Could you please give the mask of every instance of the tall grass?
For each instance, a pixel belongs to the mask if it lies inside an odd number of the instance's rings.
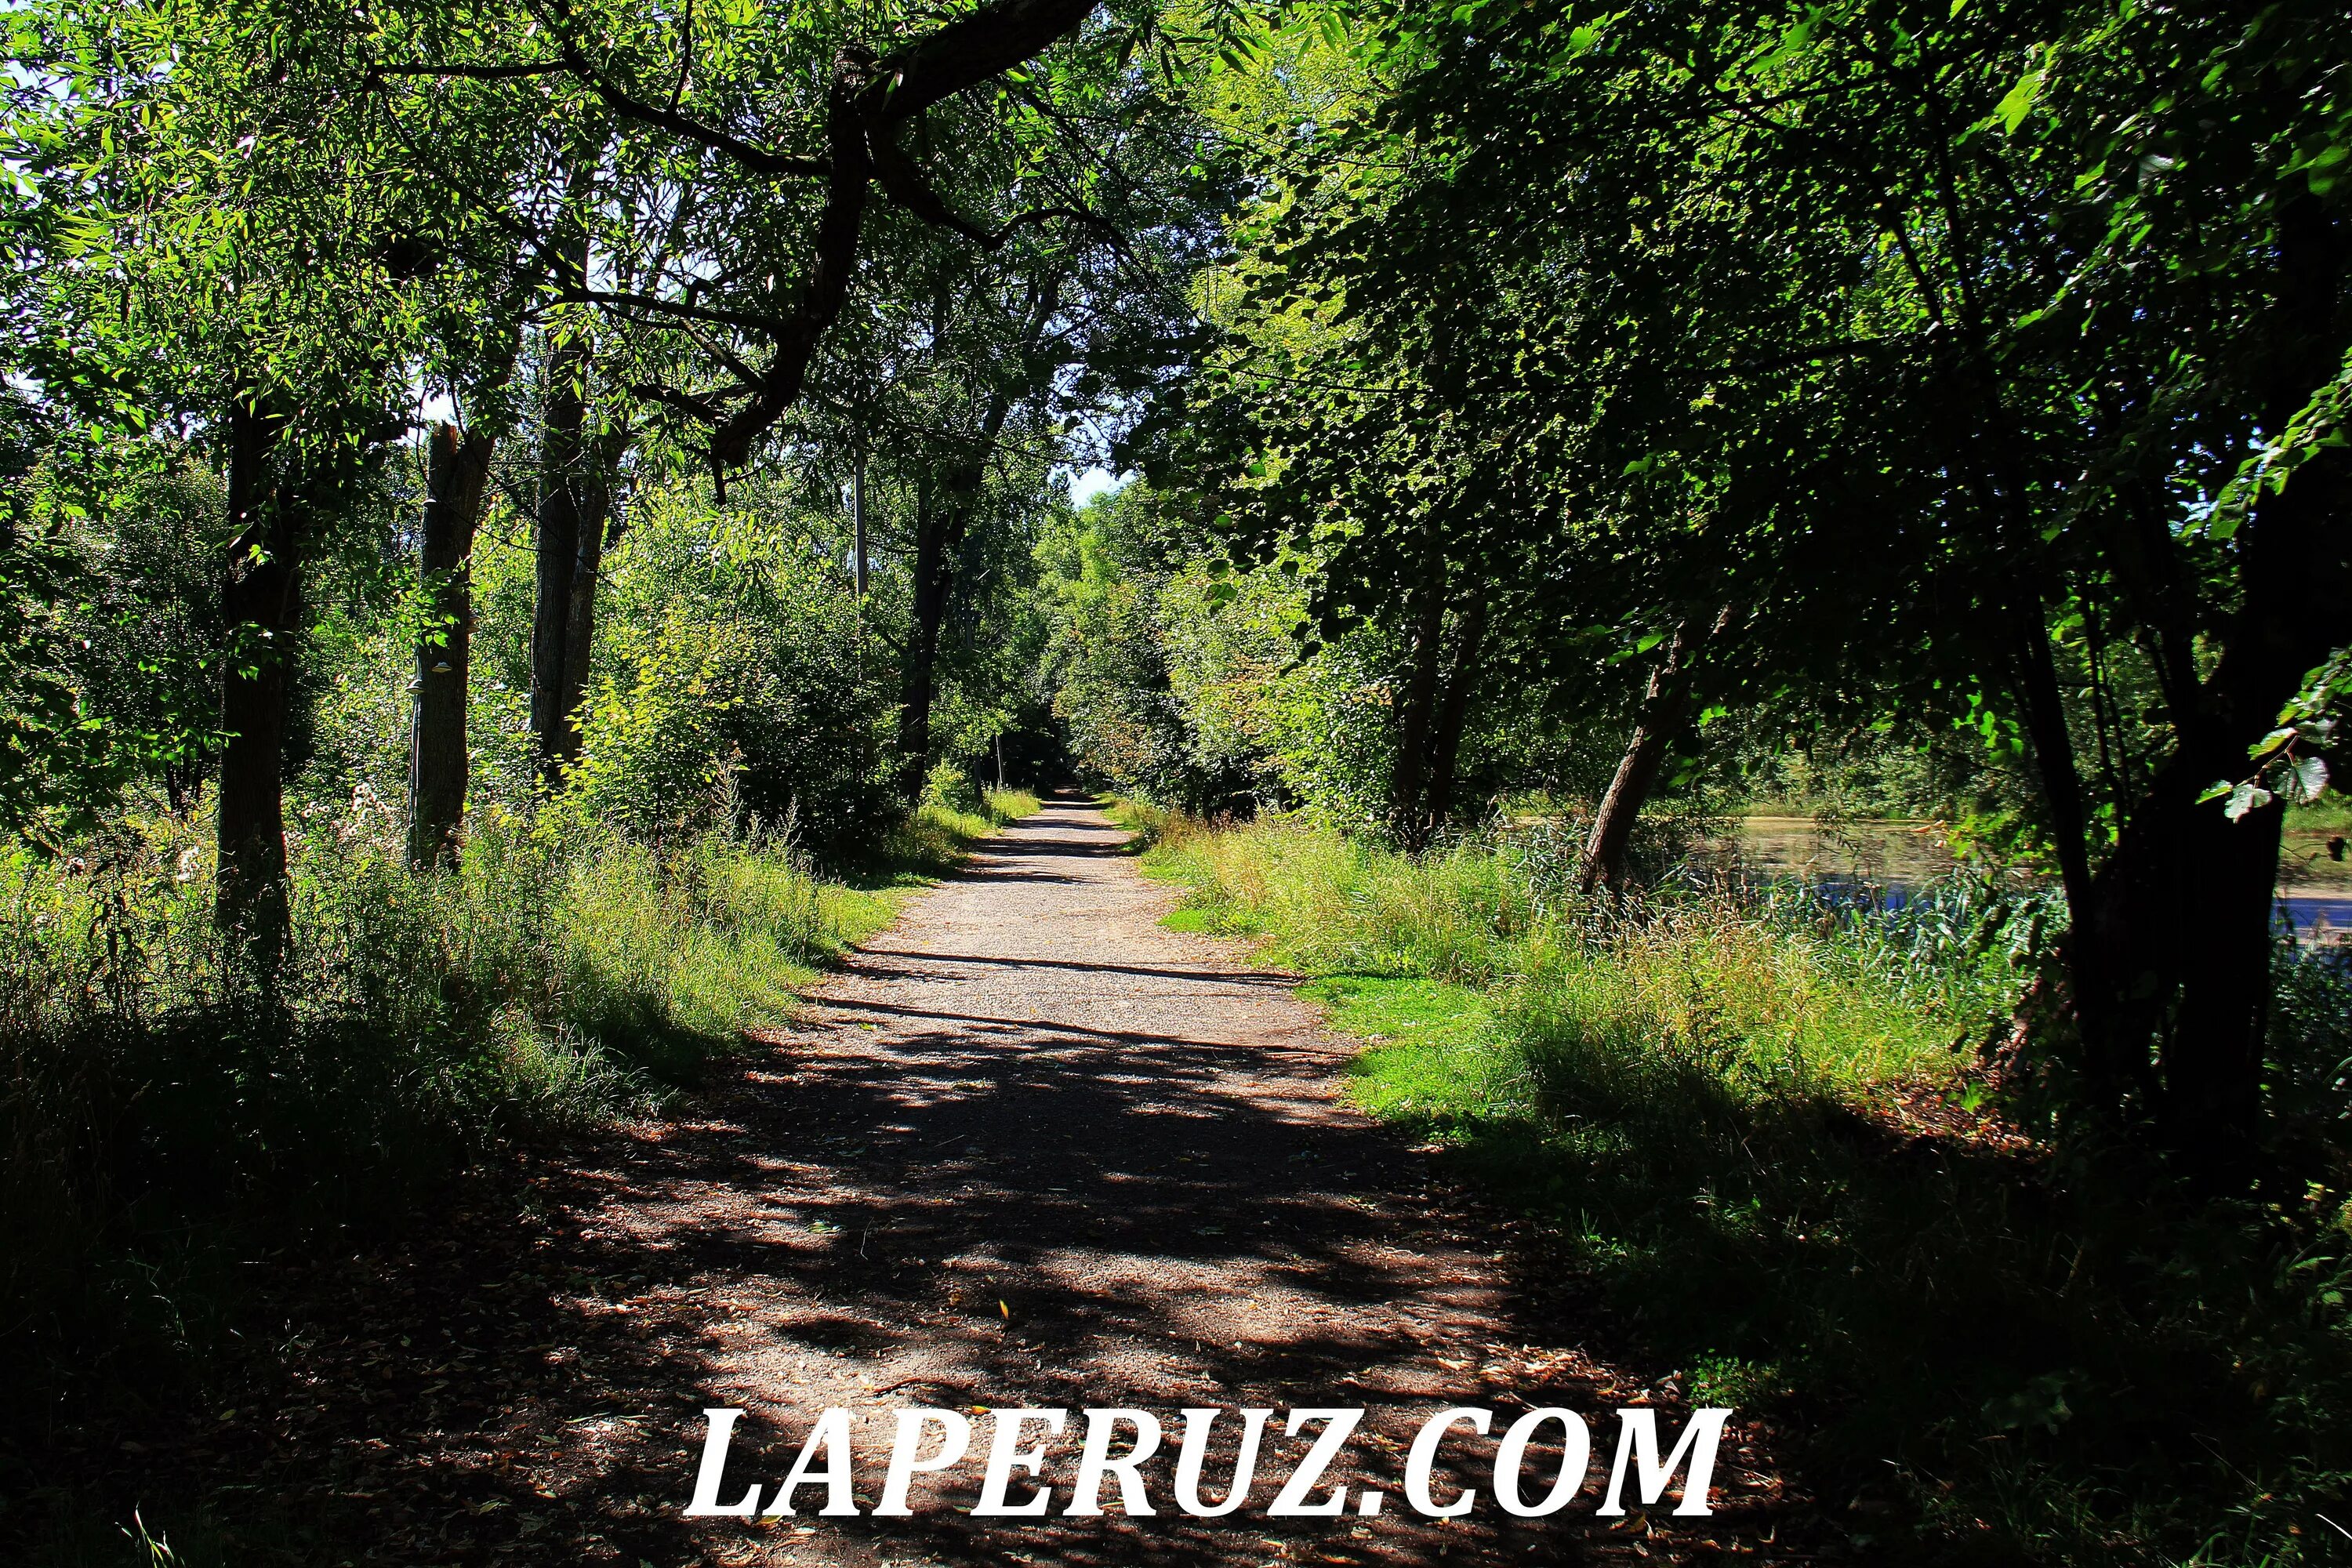
[[[1616,1333],[1701,1395],[1779,1422],[1823,1512],[1890,1561],[1985,1564],[2352,1563],[2352,1545],[2320,1517],[2351,1522],[2352,1448],[2338,1418],[2352,1397],[2352,1138],[2345,1137],[2352,979],[2344,967],[2284,952],[2273,1047],[2282,1125],[2332,1127],[2333,1150],[2294,1201],[2213,1206],[2174,1194],[2157,1169],[2120,1148],[2026,1135],[1964,1049],[2006,1010],[2055,921],[2046,900],[1989,884],[1957,884],[1890,911],[1872,902],[1698,878],[1629,901],[1588,907],[1565,890],[1559,846],[1505,837],[1409,859],[1286,819],[1222,828],[1134,811],[1152,839],[1147,868],[1184,883],[1189,922],[1261,938],[1272,956],[1313,973],[1336,1024],[1368,1038],[1349,1088],[1364,1108],[1434,1140],[1541,1222],[1524,1264],[1533,1294],[1566,1286],[1617,1313]]]
[[[1951,1074],[1953,1029],[1938,1010],[1872,982],[1822,950],[1826,945],[1713,901],[1665,908],[1596,943],[1585,932],[1549,933],[1521,949],[1519,973],[1498,998],[1496,1025],[1544,1075],[1624,1105],[1652,1099],[1679,1099],[1702,1089],[1746,1104],[1769,1097],[1812,1096],[1856,1100],[1906,1080],[1940,1081]]]
[[[1509,971],[1535,927],[1538,906],[1529,886],[1493,852],[1464,847],[1416,860],[1285,817],[1215,832],[1163,814],[1145,815],[1129,807],[1125,820],[1143,826],[1151,837],[1146,865],[1188,883],[1192,905],[1230,931],[1267,934],[1291,963],[1312,972],[1396,976],[1426,975],[1463,984],[1486,984]]]
[[[1027,791],[966,788],[944,795],[937,790],[929,792],[914,812],[882,840],[858,881],[907,882],[943,874],[961,860],[971,844],[1004,825],[1036,813],[1043,805],[1038,796]]]
[[[1719,881],[1628,902],[1586,907],[1566,890],[1551,835],[1476,840],[1412,858],[1290,817],[1216,829],[1129,807],[1126,816],[1150,832],[1146,866],[1187,885],[1187,906],[1220,929],[1265,937],[1281,958],[1307,973],[1432,978],[1493,993],[1530,1037],[1585,1014],[1675,1051],[1688,1047],[1744,1083],[1793,1075],[1856,1088],[1916,1072],[1946,1076],[1955,1021],[1975,1019],[2007,997],[2011,949],[1969,937],[1970,912],[1928,900],[1887,911]]]
[[[134,824],[63,862],[19,849],[0,858],[0,1440],[72,1384],[109,1374],[166,1383],[200,1362],[207,1321],[227,1311],[217,1260],[237,1237],[287,1237],[384,1217],[495,1145],[643,1112],[751,1029],[783,1022],[816,967],[893,917],[892,886],[944,869],[992,817],[919,813],[863,889],[821,879],[787,843],[715,832],[659,848],[586,829],[553,837],[520,820],[480,813],[455,870],[418,875],[403,863],[395,822],[360,811],[306,821],[293,858],[292,942],[271,987],[233,974],[211,924],[209,847],[201,824]]]

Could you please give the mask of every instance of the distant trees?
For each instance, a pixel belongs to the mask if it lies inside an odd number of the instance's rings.
[[[189,799],[191,759],[209,779],[218,837],[219,917],[268,970],[286,924],[284,791],[307,633],[306,568],[346,533],[354,485],[389,462],[418,468],[414,708],[406,790],[412,859],[442,862],[458,841],[469,774],[470,559],[479,521],[501,498],[527,519],[537,542],[530,724],[542,788],[558,791],[579,763],[604,552],[618,533],[615,489],[627,451],[649,470],[698,466],[720,492],[827,372],[824,353],[875,234],[926,255],[941,288],[977,258],[1035,259],[1066,230],[1099,257],[1122,256],[1120,195],[1100,200],[1100,155],[1119,138],[1073,139],[1069,113],[1150,114],[1129,58],[1157,37],[1150,6],[1088,26],[1097,0],[982,0],[938,11],[655,10],[602,3],[541,12],[436,0],[330,14],[310,6],[124,8],[54,0],[13,17],[8,241],[16,373],[37,388],[34,457],[68,414],[124,478],[194,457],[222,485],[217,646],[201,654],[218,713],[137,743],[173,759],[174,800]],[[73,718],[73,679],[24,684],[13,702],[49,760],[24,760],[22,822],[65,809],[64,752],[87,750],[84,795],[102,799],[134,739]],[[955,535],[1012,404],[1044,395],[1066,354],[994,390],[995,416],[948,467],[940,516]],[[936,613],[908,673],[909,735],[922,751]],[[863,277],[877,314],[908,268],[882,267]],[[31,614],[16,621],[26,647],[58,632]],[[950,560],[926,574],[934,611],[954,570]],[[1054,319],[1052,334],[1076,343],[1100,331]],[[30,585],[44,569],[26,554],[11,583]],[[1056,310],[1045,289],[1031,352]],[[456,420],[419,417],[446,397]]]

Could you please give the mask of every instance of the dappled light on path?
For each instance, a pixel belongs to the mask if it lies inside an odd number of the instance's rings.
[[[1516,1274],[1514,1230],[1445,1182],[1432,1158],[1339,1101],[1349,1046],[1234,943],[1160,928],[1170,900],[1118,853],[1124,835],[1089,805],[1065,799],[1010,830],[821,988],[799,1028],[762,1041],[680,1121],[639,1125],[620,1156],[583,1159],[538,1184],[539,1223],[467,1231],[408,1260],[424,1300],[446,1302],[430,1328],[461,1373],[402,1373],[374,1415],[384,1449],[360,1452],[386,1561],[793,1563],[1517,1563],[1742,1554],[1774,1561],[1791,1506],[1751,1431],[1734,1422],[1717,1470],[1716,1519],[1593,1518],[1622,1404],[1657,1402],[1678,1430],[1676,1394],[1594,1357],[1593,1328],[1538,1321]],[[919,1478],[911,1519],[811,1518],[823,1489],[803,1489],[793,1519],[682,1519],[709,1405],[744,1408],[724,1494],[772,1490],[824,1406],[853,1408],[861,1500],[874,1500],[898,1409],[1067,1406],[1073,1425],[1048,1447],[1052,1518],[971,1518],[990,1424],[975,1415],[974,1455],[945,1476]],[[1270,1428],[1249,1508],[1222,1519],[1181,1514],[1170,1483],[1181,1408],[1367,1406],[1364,1426],[1326,1480],[1351,1488],[1347,1517],[1271,1519],[1263,1510],[1307,1443]],[[1427,1415],[1454,1404],[1493,1407],[1497,1430],[1528,1408],[1559,1405],[1586,1413],[1597,1450],[1584,1496],[1550,1520],[1514,1521],[1491,1503],[1487,1446],[1465,1432],[1444,1450],[1437,1492],[1475,1486],[1485,1501],[1465,1520],[1423,1520],[1400,1495],[1404,1448]],[[1171,1435],[1145,1472],[1157,1515],[1063,1517],[1086,1405],[1150,1409]],[[1202,1489],[1222,1497],[1237,1419],[1226,1417]],[[522,1272],[497,1279],[484,1258],[505,1245]],[[1377,1516],[1358,1516],[1353,1492],[1385,1493]],[[1550,1474],[1530,1458],[1531,1491]]]

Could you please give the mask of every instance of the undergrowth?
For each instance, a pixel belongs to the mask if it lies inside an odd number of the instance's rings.
[[[201,1386],[239,1308],[230,1258],[400,1220],[436,1185],[502,1146],[647,1112],[751,1030],[783,1022],[814,970],[893,920],[902,889],[941,873],[997,824],[1036,809],[1034,796],[992,792],[963,812],[928,803],[845,879],[825,879],[785,840],[719,830],[662,847],[478,813],[456,869],[419,875],[403,862],[396,824],[355,812],[348,820],[307,823],[293,853],[293,942],[272,984],[232,976],[211,921],[210,847],[203,824],[137,824],[62,861],[20,849],[0,858],[0,1493],[12,1457],[37,1451],[52,1421],[125,1399],[166,1406]]]
[[[1780,887],[1666,886],[1630,903],[1593,908],[1563,892],[1549,847],[1503,837],[1409,858],[1288,819],[1218,828],[1130,805],[1121,815],[1146,833],[1146,869],[1186,887],[1181,924],[1258,938],[1271,957],[1302,971],[1336,1025],[1366,1039],[1349,1090],[1369,1111],[1451,1146],[1454,1158],[1542,1220],[1548,1241],[1523,1259],[1531,1295],[1575,1279],[1597,1288],[1631,1338],[1694,1391],[1789,1431],[1820,1508],[1890,1560],[1981,1563],[2298,1563],[2349,1562],[2351,1452],[2336,1417],[2352,1399],[2347,1182],[2334,1175],[2259,1203],[2193,1204],[2126,1151],[2029,1135],[1972,1065],[1990,1020],[2003,1018],[2051,910],[1986,886],[1955,887],[1895,910]],[[2273,1035],[2275,1115],[2344,1139],[2352,982],[2343,966],[2284,950]]]

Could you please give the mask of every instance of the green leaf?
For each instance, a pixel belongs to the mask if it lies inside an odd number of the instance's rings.
[[[2046,46],[2037,47],[2035,63],[2010,90],[1994,109],[1994,117],[2001,121],[2006,131],[2013,134],[2032,111],[2040,95],[2047,77],[2049,67]]]
[[[2250,813],[2269,805],[2273,799],[2272,793],[2248,781],[2236,785],[2231,790],[2223,814],[2231,821],[2240,820]]]
[[[2290,802],[2295,804],[2310,804],[2316,801],[2328,788],[2330,774],[2326,763],[2321,757],[2312,756],[2295,761],[2282,775],[2282,795]]]

